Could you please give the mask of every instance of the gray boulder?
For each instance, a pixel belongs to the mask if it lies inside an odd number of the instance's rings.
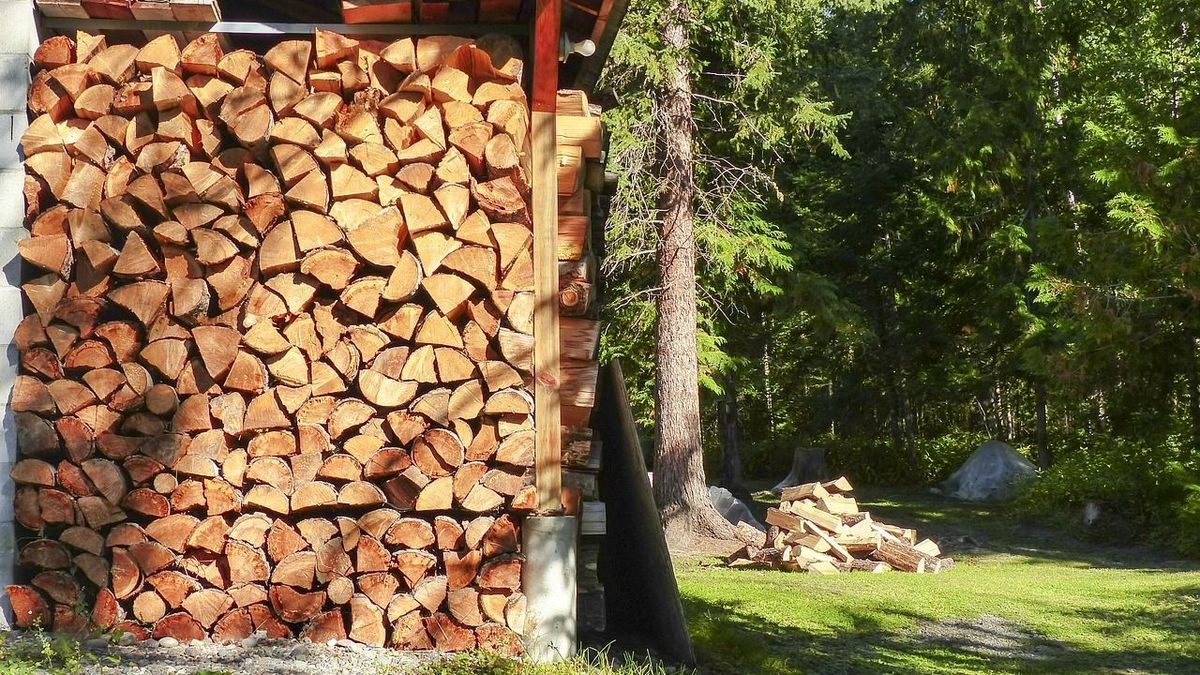
[[[937,491],[949,497],[969,501],[991,501],[1009,499],[1022,484],[1036,478],[1036,467],[1006,443],[994,440],[983,444],[948,478],[938,486]]]
[[[758,530],[765,532],[767,528],[755,519],[750,509],[744,502],[732,495],[730,491],[724,488],[711,485],[708,489],[710,499],[715,507],[727,521],[734,525],[744,522]]]

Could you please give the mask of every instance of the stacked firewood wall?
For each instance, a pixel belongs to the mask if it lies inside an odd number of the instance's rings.
[[[315,39],[282,41],[264,54],[225,50],[211,33],[181,46],[168,34],[138,47],[82,33],[51,38],[38,49],[29,100],[32,121],[24,137],[28,238],[19,247],[30,273],[23,287],[31,311],[17,331],[21,373],[12,398],[22,459],[14,468],[16,518],[28,531],[19,561],[30,583],[7,588],[19,626],[41,625],[60,631],[120,628],[134,635],[236,641],[256,632],[411,648],[519,650],[525,619],[519,520],[535,507],[530,351],[533,309],[527,105],[521,85],[521,50],[510,38],[425,38],[369,43],[318,30]],[[579,375],[569,405],[590,407],[592,385]],[[564,331],[567,354],[583,357]]]
[[[603,196],[607,192],[603,162],[603,138],[599,107],[589,103],[585,92],[574,90],[560,90],[557,103],[557,147],[559,170],[559,287],[562,345],[564,451],[564,481],[569,509],[579,514],[581,535],[578,551],[578,617],[580,630],[599,633],[605,629],[603,587],[597,575],[600,544],[605,532],[605,510],[597,489],[601,455],[599,441],[593,439],[590,425],[598,374],[597,349],[599,333],[596,274],[598,268],[593,239],[603,227]]]

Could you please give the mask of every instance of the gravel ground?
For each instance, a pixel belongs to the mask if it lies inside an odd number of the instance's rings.
[[[82,673],[89,675],[189,675],[201,673],[231,673],[251,675],[384,675],[410,672],[420,665],[443,657],[435,652],[403,652],[390,649],[370,647],[344,640],[336,643],[319,643],[249,638],[241,644],[221,645],[205,641],[181,645],[169,637],[161,641],[151,640],[115,646],[103,639],[88,640],[81,646],[84,653]],[[40,645],[38,637],[28,633],[13,632],[5,634],[5,649],[11,651],[30,650],[36,655]],[[0,673],[4,664],[0,658]]]
[[[1053,658],[1066,648],[1063,644],[1045,637],[1019,624],[994,615],[985,614],[973,619],[955,619],[921,623],[917,630],[917,639],[922,642],[936,644],[985,656],[1036,660]]]

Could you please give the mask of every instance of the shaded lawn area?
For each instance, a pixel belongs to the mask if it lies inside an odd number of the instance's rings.
[[[885,522],[917,528],[919,536],[934,538],[956,559],[956,568],[938,575],[860,573],[825,576],[781,572],[729,570],[706,560],[677,561],[677,573],[701,670],[710,673],[884,673],[917,674],[984,673],[1200,673],[1200,564],[1168,558],[1144,549],[1100,547],[1045,530],[1019,525],[985,506],[957,503],[914,491],[859,491],[859,506]],[[766,495],[755,508],[765,510]]]

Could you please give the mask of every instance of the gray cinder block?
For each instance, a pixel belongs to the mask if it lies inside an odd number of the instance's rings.
[[[15,54],[5,53],[0,55],[0,110],[24,113],[27,103],[26,99],[28,87],[30,82],[30,57],[23,53]],[[0,26],[0,35],[4,34],[8,29],[4,26]]]
[[[0,344],[7,345],[11,343],[16,328],[23,318],[23,302],[20,288],[10,285],[6,282],[0,282]],[[7,360],[15,370],[17,362],[14,349],[13,355]],[[0,363],[1,368],[4,363]]]
[[[21,281],[21,261],[18,251],[17,242],[30,236],[29,231],[24,228],[6,227],[0,227],[0,287],[19,288]],[[12,334],[0,334],[0,342],[7,342]]]
[[[36,49],[38,42],[35,20],[35,9],[32,0],[0,0],[0,53],[32,55]]]
[[[0,417],[0,462],[15,463],[18,458],[18,452],[13,413],[9,404],[9,398],[11,390],[11,385],[4,392],[3,402],[4,408],[3,413]],[[6,483],[10,482],[8,475],[4,474],[0,479],[0,488]],[[11,501],[12,492],[10,488],[7,498],[0,494],[0,499]],[[8,518],[0,517],[0,521],[11,518],[11,514]]]
[[[10,479],[8,474],[12,467],[13,463],[9,462],[0,463],[0,468],[3,472],[3,480],[0,480],[0,524],[13,522],[14,516],[14,509],[13,502],[15,494],[15,483]],[[0,539],[0,571],[10,559],[4,548],[5,542]]]
[[[23,171],[22,155],[20,149],[20,139],[29,125],[24,111],[8,111],[0,113],[0,169],[16,171]],[[0,84],[0,100],[8,96],[8,87],[18,87],[18,85]],[[6,57],[0,56],[0,65]],[[21,92],[26,91],[22,87]]]
[[[20,228],[24,227],[25,202],[24,197],[24,180],[25,176],[23,170],[16,170],[0,168],[0,227]]]
[[[11,522],[2,522],[0,526],[0,587],[15,583],[15,562],[17,558],[16,534],[15,525]],[[0,630],[6,630],[11,627],[13,618],[10,603],[6,593],[0,593]]]

